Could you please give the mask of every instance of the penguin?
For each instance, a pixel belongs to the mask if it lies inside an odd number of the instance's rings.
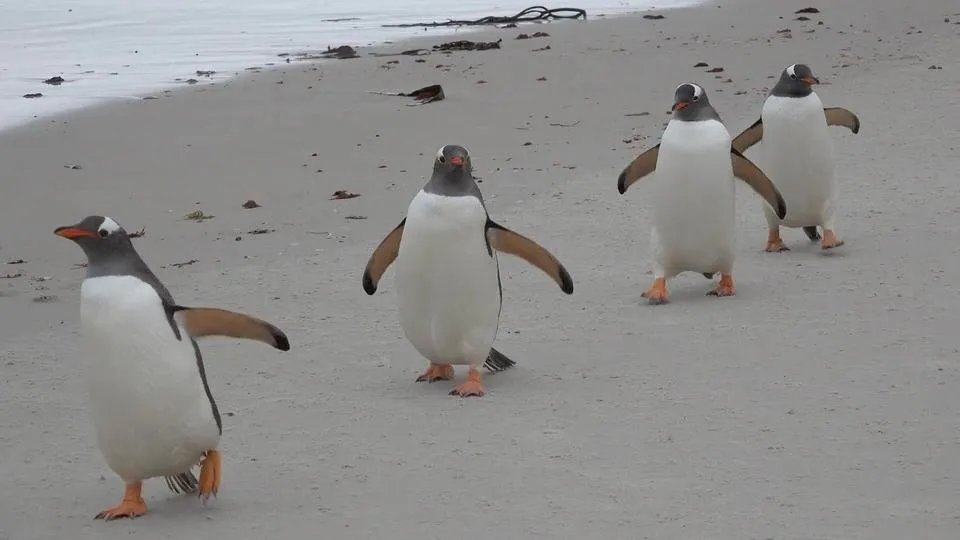
[[[721,297],[735,295],[735,285],[732,274],[735,255],[735,193],[734,178],[740,178],[752,188],[782,217],[786,211],[786,205],[778,189],[761,170],[732,146],[730,134],[713,108],[703,87],[693,83],[682,83],[676,89],[671,119],[664,131],[660,143],[637,157],[620,173],[618,180],[618,190],[621,195],[635,182],[652,173],[651,199],[652,205],[651,253],[654,265],[654,280],[652,286],[641,295],[652,305],[668,302],[667,280],[685,271],[696,271],[711,279],[718,272],[721,277],[718,285],[706,294]]]
[[[821,83],[806,64],[793,64],[782,70],[779,80],[763,103],[760,119],[733,139],[733,147],[742,153],[762,139],[760,164],[765,172],[775,179],[790,206],[786,217],[775,216],[768,207],[763,208],[769,229],[765,252],[788,251],[780,236],[780,227],[801,228],[812,242],[821,241],[821,249],[828,250],[844,245],[834,229],[837,192],[835,181],[835,152],[827,126],[844,126],[857,135],[860,129],[860,120],[853,112],[839,107],[825,108],[812,86]],[[823,229],[823,235],[817,230],[818,226]]]
[[[91,215],[74,225],[55,228],[55,234],[79,244],[88,259],[87,272],[81,286],[81,336],[89,362],[87,374],[91,414],[99,448],[108,466],[126,483],[121,504],[96,514],[95,519],[112,520],[124,517],[135,518],[148,512],[141,494],[143,480],[164,476],[171,492],[196,492],[203,502],[216,495],[221,481],[221,453],[217,448],[222,432],[221,417],[209,387],[197,339],[206,336],[225,336],[262,341],[284,352],[291,348],[287,336],[274,325],[246,315],[222,309],[180,306],[139,255],[126,232],[113,218]],[[199,463],[199,480],[191,471]]]
[[[473,177],[471,157],[463,146],[445,145],[437,151],[431,178],[412,199],[405,218],[384,238],[371,255],[362,276],[362,285],[367,295],[373,295],[383,274],[396,261],[395,281],[400,324],[405,335],[417,351],[429,361],[429,366],[415,381],[430,382],[453,379],[455,365],[469,365],[468,379],[453,389],[449,394],[463,397],[484,395],[480,366],[497,373],[516,363],[492,347],[498,329],[502,303],[502,291],[497,252],[507,253],[524,259],[550,276],[567,295],[573,292],[573,279],[557,258],[537,243],[493,221],[488,214],[483,197]]]

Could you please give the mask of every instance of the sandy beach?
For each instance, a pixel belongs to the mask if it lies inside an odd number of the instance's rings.
[[[486,538],[953,540],[960,530],[960,370],[956,324],[960,274],[957,122],[960,117],[960,14],[955,0],[822,2],[806,22],[796,20],[804,2],[737,0],[666,12],[661,20],[627,17],[502,29],[360,49],[361,58],[285,65],[214,86],[194,87],[60,115],[0,133],[0,477],[0,540],[83,538],[392,539]],[[161,478],[148,481],[143,492],[151,512],[138,520],[103,523],[92,515],[119,501],[123,484],[103,463],[90,423],[78,329],[82,250],[52,233],[91,214],[110,215],[130,230],[145,230],[134,245],[180,303],[238,309],[277,323],[289,335],[294,349],[282,354],[257,343],[212,338],[201,343],[210,385],[224,418],[224,477],[219,496],[204,508],[195,498],[170,494]],[[733,135],[754,122],[779,70],[797,61],[809,64],[824,83],[816,89],[825,105],[849,107],[863,122],[859,135],[833,127],[841,195],[837,226],[847,245],[826,255],[797,229],[784,232],[790,253],[764,254],[766,227],[758,197],[742,183],[737,185],[737,297],[704,297],[709,281],[688,273],[671,282],[672,303],[652,307],[639,297],[650,283],[649,210],[641,188],[617,195],[616,176],[633,157],[659,140],[678,83],[700,82]],[[577,290],[567,297],[542,273],[518,259],[501,256],[504,302],[497,348],[519,362],[513,370],[486,377],[487,396],[466,401],[446,395],[451,383],[414,384],[426,363],[406,341],[398,324],[392,271],[372,298],[361,289],[360,275],[371,251],[400,220],[444,143],[469,148],[491,217],[551,249],[571,272]],[[461,39],[502,41],[500,50],[371,57]],[[425,105],[368,91],[406,91],[442,83],[447,99]],[[357,199],[329,200],[337,189],[358,193]],[[198,209],[214,218],[198,222],[182,219]],[[539,30],[550,36],[516,40]]]

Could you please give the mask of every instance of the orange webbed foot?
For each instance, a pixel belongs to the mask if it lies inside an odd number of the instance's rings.
[[[450,395],[456,395],[462,397],[467,397],[471,396],[482,397],[485,393],[484,389],[481,382],[481,373],[471,366],[467,381],[455,387],[450,393]]]
[[[726,274],[722,274],[718,286],[707,293],[707,295],[722,297],[731,296],[735,295],[736,291],[732,275]]]
[[[824,250],[832,249],[844,245],[844,243],[842,240],[838,240],[834,231],[830,229],[825,229],[823,235],[821,247]]]
[[[668,297],[665,278],[656,278],[650,288],[641,295],[643,297],[648,299],[649,304],[656,305],[668,303]]]
[[[147,511],[147,506],[141,496],[142,484],[140,481],[126,486],[124,497],[119,505],[102,511],[95,516],[95,519],[101,519],[109,521],[121,518],[135,518],[144,515]]]
[[[768,242],[765,248],[765,252],[769,252],[773,253],[780,252],[790,251],[790,248],[785,245],[784,244],[781,239],[778,238],[777,240],[772,242]]]
[[[211,495],[216,497],[219,487],[221,479],[221,455],[219,451],[214,449],[210,449],[205,452],[205,456],[201,463],[198,492],[198,496],[205,504]]]
[[[788,247],[784,245],[779,233],[779,227],[775,230],[769,230],[767,242],[765,249],[766,252],[780,252],[789,251]]]
[[[432,383],[439,380],[449,380],[453,379],[455,374],[453,366],[448,364],[434,364],[432,362],[425,372],[417,377],[416,382],[424,382]]]

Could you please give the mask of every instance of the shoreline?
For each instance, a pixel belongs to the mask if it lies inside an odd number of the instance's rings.
[[[80,72],[82,64],[73,64],[74,71],[53,69],[52,79],[56,76],[67,79],[60,85],[49,85],[41,82],[47,75],[37,78],[34,85],[21,88],[29,94],[40,93],[41,97],[27,100],[29,105],[39,105],[41,110],[29,117],[13,117],[6,119],[0,125],[0,132],[50,118],[51,116],[109,103],[135,100],[192,87],[201,87],[228,83],[253,71],[280,69],[294,62],[315,62],[325,52],[323,48],[300,47],[278,53],[275,46],[265,48],[261,54],[246,54],[251,58],[245,62],[241,60],[229,61],[226,57],[192,63],[193,67],[178,74],[169,73],[170,79],[162,81],[149,73],[145,74],[152,83],[125,83],[120,85],[124,90],[111,90],[104,88],[95,95],[77,95],[65,96],[56,92],[63,83],[73,90],[77,85],[104,84],[96,82],[116,76],[141,77],[136,71],[141,65],[123,64],[124,69],[134,67],[131,73],[105,72],[96,74],[91,70]],[[356,29],[369,38],[354,38],[334,44],[329,42],[328,49],[346,45],[358,49],[377,49],[393,43],[451,36],[466,32],[482,31],[495,26],[388,27],[382,25],[372,28]],[[592,15],[599,18],[620,16],[649,11],[667,11],[694,6],[672,6],[664,8],[639,9]],[[8,97],[6,108],[15,101],[23,102],[27,96]],[[562,20],[518,23],[522,25],[567,22]],[[343,28],[332,35],[351,33]],[[224,69],[223,63],[229,63],[230,69]],[[320,24],[339,21],[322,20]],[[506,17],[515,13],[502,13]],[[592,16],[588,10],[587,21]]]
[[[549,37],[515,39],[530,28],[478,29],[470,41],[503,40],[498,50],[375,57],[283,66],[208,87],[179,89],[159,99],[105,104],[0,132],[0,359],[0,439],[9,489],[0,494],[0,537],[18,540],[154,537],[337,538],[712,538],[955,539],[955,465],[960,458],[954,418],[960,402],[954,326],[960,253],[949,247],[960,224],[954,133],[960,109],[960,16],[952,0],[913,5],[876,0],[870,6],[815,4],[823,12],[798,22],[799,4],[785,0],[741,0],[675,10],[660,21],[625,16],[540,27]],[[52,233],[91,214],[109,214],[129,231],[145,231],[133,244],[179,304],[232,308],[275,323],[289,336],[293,348],[284,354],[225,338],[201,341],[208,382],[223,417],[224,482],[216,501],[169,495],[163,481],[146,481],[143,493],[151,513],[136,520],[105,524],[90,517],[118,500],[123,485],[102,461],[88,417],[79,329],[80,250]],[[846,246],[825,255],[798,230],[783,230],[789,253],[763,253],[766,227],[758,197],[739,182],[736,187],[736,296],[720,299],[703,295],[712,285],[701,275],[684,274],[671,281],[671,304],[652,307],[639,297],[649,284],[649,202],[641,182],[619,196],[616,176],[638,153],[658,142],[678,83],[701,83],[732,135],[753,123],[778,72],[793,62],[809,63],[823,84],[815,88],[826,106],[849,107],[863,122],[859,135],[833,128],[840,193],[837,228]],[[447,383],[414,384],[425,363],[401,333],[391,269],[373,297],[361,288],[361,273],[372,250],[401,219],[431,170],[434,152],[445,143],[467,147],[491,218],[539,243],[559,258],[572,276],[576,292],[567,297],[542,273],[514,257],[499,257],[504,304],[496,348],[518,362],[514,369],[484,377],[488,395],[476,400],[451,399]],[[441,83],[446,99],[423,105],[369,91],[409,90]],[[396,52],[452,40],[434,36],[374,50]],[[331,200],[340,189],[360,196]],[[184,219],[197,210],[213,219]]]

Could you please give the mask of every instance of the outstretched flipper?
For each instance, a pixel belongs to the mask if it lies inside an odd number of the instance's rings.
[[[365,292],[369,295],[373,295],[376,291],[379,280],[398,255],[400,243],[405,225],[405,217],[382,241],[374,251],[369,260],[364,271],[362,281]]]
[[[638,180],[652,173],[656,168],[660,143],[656,146],[642,153],[629,164],[621,173],[618,178],[618,190],[620,194],[624,194],[629,187]]]
[[[223,309],[213,308],[194,308],[175,305],[170,307],[173,315],[183,326],[192,338],[198,338],[206,336],[223,336],[260,341],[283,351],[290,350],[290,345],[287,336],[277,327],[265,321],[243,314]]]
[[[841,126],[846,127],[856,134],[860,131],[860,122],[858,117],[853,113],[845,108],[837,107],[825,108],[824,112],[828,126]]]
[[[745,152],[750,147],[761,141],[763,134],[763,123],[761,118],[734,138],[732,142],[733,149],[741,153]]]
[[[499,251],[521,257],[534,266],[540,269],[552,278],[566,294],[572,294],[573,290],[572,278],[560,262],[544,248],[535,242],[496,223],[488,218],[486,226],[486,235],[488,246]]]
[[[731,147],[731,156],[734,176],[740,179],[752,187],[775,211],[778,217],[782,219],[786,216],[786,204],[782,196],[779,191],[767,176],[754,164],[735,148]]]
[[[824,108],[824,114],[828,126],[841,126],[846,127],[851,130],[855,135],[860,131],[860,123],[859,119],[855,114],[848,110],[840,107],[833,107],[831,108]],[[763,134],[763,123],[761,118],[734,138],[732,142],[733,148],[742,153],[762,140]]]

